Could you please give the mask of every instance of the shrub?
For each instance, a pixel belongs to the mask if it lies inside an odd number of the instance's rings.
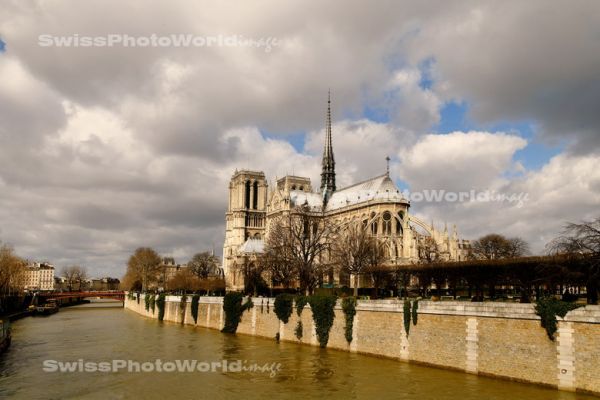
[[[289,321],[289,317],[290,317],[293,311],[293,295],[284,293],[276,296],[274,304],[274,309],[275,313],[280,321],[282,321],[285,325]]]
[[[535,307],[536,313],[541,319],[541,326],[546,329],[547,334],[550,340],[554,340],[554,336],[557,330],[557,320],[556,316],[560,316],[562,318],[570,311],[582,306],[576,304],[558,300],[553,297],[547,297],[538,299]]]
[[[345,337],[348,343],[351,343],[353,338],[352,334],[354,317],[356,313],[356,298],[352,297],[347,297],[342,300],[342,307],[345,317]]]
[[[412,319],[413,325],[415,325],[417,324],[418,314],[418,300],[414,300],[412,306]]]
[[[335,317],[334,308],[336,304],[337,296],[330,296],[314,295],[309,297],[308,301],[311,307],[316,330],[317,337],[322,348],[326,347],[329,338],[329,334]]]
[[[145,304],[145,310],[148,312],[150,308],[150,294],[146,292],[144,300]]]
[[[181,323],[183,324],[185,320],[185,312],[187,304],[187,295],[184,293],[181,297],[180,303],[179,305],[181,316]]]
[[[243,294],[239,292],[229,292],[224,296],[223,303],[223,309],[225,313],[225,324],[221,331],[224,333],[235,333],[241,319],[243,312],[254,305],[249,297],[246,303],[242,305]]]
[[[403,312],[404,328],[407,336],[409,335],[411,318],[411,304],[410,302],[407,298],[404,302]]]
[[[158,319],[159,321],[163,321],[165,312],[165,308],[166,296],[164,293],[161,293],[156,301],[156,305],[158,306]]]
[[[155,313],[156,301],[156,296],[154,293],[150,298],[150,307],[152,311],[153,315]]]
[[[194,294],[192,297],[191,304],[191,314],[193,318],[195,324],[197,323],[198,313],[199,304],[199,300],[200,296],[198,294]]]

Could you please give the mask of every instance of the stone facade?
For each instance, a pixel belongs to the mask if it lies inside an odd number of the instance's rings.
[[[559,319],[559,328],[555,342],[549,340],[531,304],[438,302],[420,301],[417,324],[411,326],[408,338],[404,331],[402,302],[396,300],[358,301],[353,332],[353,340],[349,345],[344,338],[345,319],[339,303],[336,308],[334,322],[327,347],[463,371],[469,373],[539,384],[570,391],[578,391],[600,394],[600,376],[597,372],[600,368],[600,306],[589,306],[570,312],[563,321]],[[281,340],[318,346],[310,307],[306,306],[301,316],[304,328],[302,340],[297,340],[294,332],[298,319],[295,311],[287,324],[280,323],[273,310],[274,299],[253,298],[254,307],[244,313],[237,333],[274,339],[278,332]],[[222,297],[200,297],[197,325],[220,330],[224,323]],[[168,295],[164,320],[194,325],[190,307],[186,307],[185,316],[181,315],[179,305],[180,297]],[[140,302],[126,298],[125,307],[147,317],[157,318],[158,312],[145,311],[143,297]],[[267,313],[267,301],[270,309]]]
[[[349,224],[361,224],[384,245],[386,253],[386,264],[393,265],[413,263],[423,258],[423,243],[427,240],[435,241],[436,257],[446,261],[459,261],[467,259],[470,249],[469,241],[460,239],[455,225],[450,232],[446,224],[443,229],[437,229],[433,223],[427,223],[408,212],[410,205],[389,175],[389,166],[385,174],[342,188],[336,188],[331,128],[330,111],[328,107],[320,190],[314,190],[310,178],[290,175],[279,178],[273,188],[269,188],[264,172],[245,170],[235,172],[230,181],[228,208],[226,214],[226,228],[223,252],[223,264],[227,290],[240,290],[244,288],[244,275],[241,268],[257,262],[264,246],[264,239],[269,233],[270,222],[289,213],[296,207],[307,206],[311,212],[342,227]],[[336,276],[331,285],[351,286],[352,280],[340,283],[340,277]]]

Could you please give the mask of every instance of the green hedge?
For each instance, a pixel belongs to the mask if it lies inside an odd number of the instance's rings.
[[[319,341],[320,347],[326,347],[329,338],[329,334],[335,317],[334,308],[336,304],[337,296],[332,296],[314,295],[309,297],[308,301],[311,307],[316,330],[317,337]]]
[[[344,313],[345,317],[345,337],[348,343],[351,343],[353,339],[352,333],[353,329],[353,323],[356,312],[356,297],[347,297],[342,300],[342,309]]]
[[[193,318],[195,324],[197,323],[198,313],[199,304],[199,300],[200,296],[198,294],[194,294],[192,297],[191,304],[191,314]]]
[[[166,295],[163,293],[161,293],[156,301],[156,304],[158,308],[158,320],[163,322],[165,311]]]
[[[242,306],[243,294],[239,292],[229,292],[224,296],[223,303],[223,308],[225,315],[225,324],[221,331],[224,333],[235,333],[241,319],[243,312],[251,308],[253,304],[250,298]]]
[[[286,325],[289,320],[289,316],[290,317],[293,311],[293,303],[294,297],[290,294],[284,293],[276,296],[274,304],[274,309],[275,313],[280,321],[281,321]]]

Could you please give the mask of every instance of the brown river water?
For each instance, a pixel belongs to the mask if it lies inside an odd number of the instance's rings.
[[[565,400],[595,398],[530,385],[476,376],[390,360],[290,343],[277,343],[273,340],[240,335],[227,335],[211,329],[158,322],[106,303],[96,303],[64,309],[52,316],[27,318],[13,323],[13,343],[8,352],[0,356],[0,398],[29,399],[260,399],[293,399],[316,398],[341,399],[448,399],[475,400],[490,399]],[[195,361],[191,372],[164,371],[178,364],[188,359],[188,367]],[[99,372],[100,368],[111,368],[115,359],[117,371]],[[239,371],[240,367],[253,368],[253,365],[262,369]],[[228,371],[223,370],[223,360],[228,360]],[[164,366],[159,373],[156,359]],[[71,372],[60,372],[61,369],[76,368]]]

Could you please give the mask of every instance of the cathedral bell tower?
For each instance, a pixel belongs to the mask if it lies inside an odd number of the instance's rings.
[[[230,283],[230,275],[239,248],[248,240],[252,239],[256,240],[264,239],[266,220],[266,211],[268,186],[263,172],[242,170],[236,171],[229,184],[229,201],[226,216],[226,228],[223,252],[223,269],[226,276],[226,281]]]

